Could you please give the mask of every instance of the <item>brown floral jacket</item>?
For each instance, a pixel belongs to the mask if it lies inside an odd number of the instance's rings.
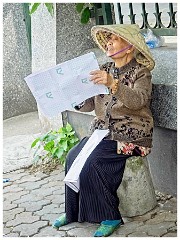
[[[90,129],[90,135],[96,129],[110,129],[110,134],[105,138],[115,140],[118,142],[118,153],[129,154],[133,154],[133,149],[140,151],[140,155],[146,155],[149,153],[152,146],[153,120],[150,108],[151,93],[152,91],[151,74],[149,70],[141,64],[137,63],[135,59],[134,59],[121,68],[116,68],[113,62],[106,63],[99,68],[112,74],[114,78],[119,79],[118,90],[114,95],[110,93],[106,95],[99,95],[88,99],[76,107],[76,110],[84,112],[89,112],[95,110],[96,117],[92,121]]]

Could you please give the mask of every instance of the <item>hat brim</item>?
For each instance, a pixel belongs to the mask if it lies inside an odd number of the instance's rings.
[[[145,42],[144,38],[140,32],[139,26],[136,24],[116,24],[114,25],[101,25],[92,27],[91,32],[92,37],[93,39],[97,44],[100,49],[104,52],[106,52],[106,48],[108,40],[107,36],[110,34],[114,34],[128,42],[130,44],[134,46],[138,51],[139,52],[136,57],[136,60],[140,63],[144,65],[150,70],[154,69],[155,63],[150,52],[148,47]]]

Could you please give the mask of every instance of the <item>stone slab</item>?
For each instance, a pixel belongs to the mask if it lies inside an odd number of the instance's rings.
[[[3,173],[13,171],[21,168],[31,166],[33,162],[33,153],[31,150],[31,145],[34,140],[40,135],[36,134],[34,135],[32,134],[28,135],[19,135],[10,137],[3,139]]]
[[[122,182],[118,190],[118,195],[120,200],[120,204],[119,206],[121,214],[125,216],[130,217],[144,214],[153,209],[157,204],[155,193],[151,177],[147,160],[147,158],[143,157],[131,157],[126,160],[126,165],[123,177]]]

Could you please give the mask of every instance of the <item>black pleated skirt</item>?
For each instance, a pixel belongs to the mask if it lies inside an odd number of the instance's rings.
[[[121,215],[119,211],[119,199],[117,195],[117,190],[121,183],[125,167],[126,159],[130,156],[126,155],[117,154],[117,142],[112,140],[102,140],[89,156],[85,163],[80,175],[80,189],[79,193],[77,193],[66,185],[65,190],[65,210],[68,223],[69,222],[82,222],[99,223],[104,220],[117,220],[121,219],[123,222]],[[85,137],[73,148],[69,152],[67,156],[66,162],[65,173],[69,170],[73,162],[89,138]]]

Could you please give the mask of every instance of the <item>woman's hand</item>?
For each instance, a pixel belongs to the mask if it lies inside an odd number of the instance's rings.
[[[112,75],[108,74],[106,71],[100,70],[94,70],[96,71],[91,71],[90,73],[91,77],[90,80],[94,82],[96,84],[103,84],[108,87],[111,87],[113,83],[113,79]]]

